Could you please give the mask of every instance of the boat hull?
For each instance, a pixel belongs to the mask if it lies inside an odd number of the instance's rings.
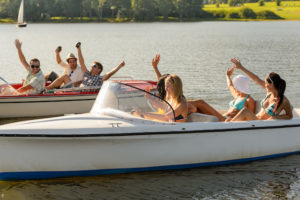
[[[300,124],[285,126],[267,126],[255,128],[231,128],[225,127],[222,129],[198,130],[194,129],[182,131],[182,127],[173,127],[177,125],[164,125],[164,130],[172,130],[167,132],[153,132],[118,134],[92,134],[88,133],[80,135],[32,135],[14,136],[2,135],[0,139],[0,145],[1,149],[0,154],[1,163],[0,168],[0,179],[39,179],[72,176],[85,176],[120,173],[158,170],[173,169],[178,169],[243,162],[276,157],[300,152],[300,147],[299,143],[300,139]],[[198,123],[198,129],[204,126],[212,123]],[[172,131],[178,129],[178,131]]]
[[[15,25],[20,28],[23,28],[27,26],[27,23],[23,23]]]
[[[0,96],[0,118],[13,118],[32,117],[51,116],[55,116],[67,114],[71,114],[86,113],[90,111],[96,98],[98,94],[98,91],[90,91],[90,88],[73,88],[69,89],[56,90],[53,94],[30,95],[14,96]],[[119,82],[125,83],[142,89],[147,88],[152,91],[156,89],[156,82],[151,81],[137,80],[123,80]],[[12,87],[16,89],[22,86],[21,84],[12,84]]]
[[[81,95],[64,95],[56,96],[58,95],[48,96],[36,96],[10,97],[1,97],[0,102],[0,118],[30,117],[47,116],[53,116],[67,114],[79,113],[83,113],[88,112],[91,108],[96,98],[97,94]]]

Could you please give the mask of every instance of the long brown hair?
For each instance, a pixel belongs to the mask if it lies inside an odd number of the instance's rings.
[[[274,86],[278,93],[278,99],[276,104],[276,108],[273,110],[277,110],[277,109],[281,104],[283,102],[285,90],[286,88],[286,81],[280,78],[282,77],[278,76],[280,75],[274,72],[271,72],[269,75],[268,79],[270,80],[270,81]]]
[[[157,83],[157,90],[159,94],[158,94],[160,98],[165,100],[166,95],[165,84],[165,79],[171,74],[163,74],[160,78]]]

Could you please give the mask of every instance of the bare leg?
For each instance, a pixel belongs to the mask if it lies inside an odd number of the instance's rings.
[[[192,104],[192,106],[189,106],[189,113],[195,112],[195,109],[197,113],[198,112],[205,114],[212,115],[218,118],[220,122],[221,121],[223,121],[226,119],[221,114],[208,104],[204,101],[200,99],[201,100],[188,101],[189,104]],[[191,111],[190,109],[191,107]]]
[[[47,81],[54,82],[54,80],[58,78],[58,75],[53,71],[45,75],[44,76],[44,77],[46,81],[47,83]]]
[[[52,88],[60,87],[63,83],[66,84],[70,82],[71,82],[71,80],[69,76],[67,75],[62,75],[62,76],[58,78],[52,83],[48,86],[46,86],[46,89],[49,90],[54,89]]]
[[[50,75],[50,73],[49,73],[45,75],[44,76],[44,77],[47,82]]]
[[[236,116],[232,119],[229,121],[245,121],[254,120],[258,120],[258,119],[255,114],[250,111],[249,109],[245,108],[243,108],[240,112],[236,114]]]

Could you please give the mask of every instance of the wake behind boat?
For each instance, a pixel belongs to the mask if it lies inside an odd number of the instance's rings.
[[[271,158],[300,152],[300,109],[294,109],[294,118],[290,120],[271,120],[240,122],[214,122],[214,117],[198,114],[200,117],[190,118],[189,122],[179,123],[148,120],[135,116],[134,112],[137,108],[145,112],[158,112],[159,109],[173,111],[172,107],[166,102],[150,94],[135,87],[121,83],[108,81],[103,85],[90,113],[22,122],[0,126],[0,179],[39,179],[72,176],[84,176],[156,170],[177,169],[251,161],[261,159]]]

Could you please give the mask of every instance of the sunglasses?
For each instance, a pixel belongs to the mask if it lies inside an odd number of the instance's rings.
[[[71,71],[69,75],[70,78],[71,76],[72,75],[74,71]]]
[[[93,65],[92,68],[96,68],[99,69],[99,68],[97,65]]]
[[[273,82],[271,78],[269,77],[268,76],[267,81],[269,84],[273,84]]]
[[[41,66],[37,65],[31,65],[32,70],[34,68],[39,68]]]

